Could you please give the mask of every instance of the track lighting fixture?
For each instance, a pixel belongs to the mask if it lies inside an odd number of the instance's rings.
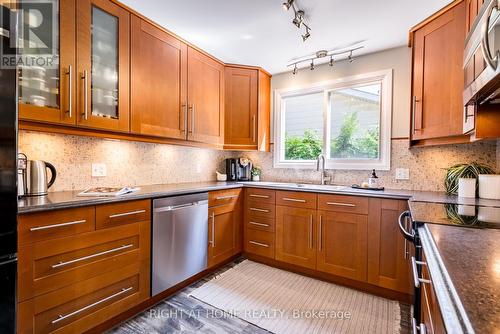
[[[287,66],[289,67],[293,66],[292,74],[295,75],[297,74],[299,70],[298,65],[302,63],[309,62],[309,69],[314,71],[315,67],[315,60],[319,60],[321,62],[322,59],[329,57],[328,64],[332,68],[335,62],[334,56],[336,59],[341,58],[338,56],[346,56],[348,62],[351,63],[356,59],[353,56],[353,52],[360,49],[364,47],[364,46],[358,44],[354,44],[354,45],[340,49],[326,50],[320,50],[311,55],[306,56],[292,59]]]
[[[303,35],[302,36],[303,41],[305,42],[310,36],[310,29],[307,25],[306,28],[306,33]]]
[[[295,15],[294,20],[293,18],[292,22],[296,27],[300,29],[301,26],[303,22],[304,15],[305,15],[304,11],[300,10],[296,12]]]
[[[283,5],[283,9],[287,11],[291,8],[289,7],[292,7],[294,0],[288,0],[281,5]]]

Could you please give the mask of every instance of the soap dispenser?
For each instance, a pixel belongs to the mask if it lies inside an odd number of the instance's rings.
[[[368,180],[368,184],[369,188],[378,188],[379,186],[379,180],[375,170],[374,168],[372,171],[372,173]]]

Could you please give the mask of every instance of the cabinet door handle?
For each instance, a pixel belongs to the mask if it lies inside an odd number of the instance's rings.
[[[248,195],[251,197],[258,198],[263,198],[268,199],[271,197],[267,195],[261,195],[253,194]]]
[[[72,107],[73,103],[72,102],[72,94],[73,88],[72,90],[73,82],[73,72],[72,65],[70,65],[68,66],[68,70],[66,73],[68,76],[68,110],[69,118],[72,118]]]
[[[269,248],[270,246],[267,244],[262,243],[254,241],[249,241],[250,244],[252,244],[263,247]]]
[[[418,96],[413,96],[413,102],[412,119],[412,129],[414,132],[418,130],[420,130],[416,128],[416,113],[417,103],[421,101],[416,97]]]
[[[182,114],[183,120],[180,116],[179,119],[179,123],[180,131],[182,132],[186,132],[187,124],[187,105],[188,104],[184,103],[181,105],[181,109],[180,113]]]
[[[355,204],[347,203],[332,202],[328,202],[325,204],[335,206],[354,207],[356,207],[356,205]]]
[[[190,108],[191,110],[191,128],[189,129],[189,133],[195,133],[195,104],[193,103]]]
[[[236,198],[239,196],[237,195],[226,195],[228,196],[224,196],[216,197],[216,200],[222,200]]]
[[[415,318],[412,318],[412,334],[427,334],[427,332],[425,324],[422,323],[418,326]]]
[[[432,282],[429,280],[418,277],[418,272],[417,265],[426,265],[426,263],[421,261],[416,261],[415,257],[412,257],[411,259],[412,267],[414,282],[414,286],[417,288],[419,288],[421,283],[426,283],[428,284]]]
[[[310,247],[312,250],[313,246],[313,216],[311,213],[310,218],[309,227],[310,231],[309,236]]]
[[[252,142],[256,143],[256,116],[254,115],[252,115]]]
[[[322,243],[323,245],[322,236],[322,226],[323,224],[322,219],[322,215],[320,215],[319,218],[319,235],[318,239],[319,245],[318,244],[320,253],[322,250]]]
[[[123,245],[119,247],[108,250],[82,257],[71,260],[70,261],[60,262],[51,266],[54,269],[82,261],[94,258],[99,256],[108,254],[116,252],[133,247],[133,244],[126,244],[128,245]]]
[[[111,295],[98,301],[72,312],[65,315],[60,315],[55,319],[50,322],[53,324],[55,324],[68,318],[76,315],[84,311],[103,303],[114,298],[126,293],[127,292],[133,289],[133,287],[129,287],[127,288],[123,288],[118,292]]]
[[[282,200],[287,201],[293,202],[306,203],[306,200],[302,199],[285,198],[282,198]]]
[[[124,213],[114,214],[109,216],[110,219],[122,217],[132,215],[143,213],[147,212],[145,211],[147,210],[136,210],[138,211],[133,211]]]
[[[77,220],[79,221],[74,221],[57,224],[47,225],[43,226],[39,226],[30,228],[30,231],[36,231],[49,229],[67,226],[81,224],[86,222],[86,220]]]
[[[211,216],[212,224],[212,228],[211,239],[213,239],[209,242],[212,246],[213,249],[215,246],[215,214],[213,211]]]
[[[251,211],[261,212],[265,213],[269,213],[269,210],[263,209],[254,208],[250,208]]]
[[[83,96],[84,101],[83,114],[84,120],[88,120],[88,71],[86,70],[84,70],[82,76],[84,88],[83,92],[84,98]]]
[[[261,223],[250,221],[249,220],[249,224],[263,227],[268,227],[271,225],[267,224]]]

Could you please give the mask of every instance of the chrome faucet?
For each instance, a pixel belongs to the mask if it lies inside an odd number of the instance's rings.
[[[320,171],[320,160],[322,160],[321,167],[321,185],[325,185],[326,183],[326,181],[330,181],[330,176],[329,178],[325,170],[325,158],[323,154],[320,154],[317,158],[317,171]]]

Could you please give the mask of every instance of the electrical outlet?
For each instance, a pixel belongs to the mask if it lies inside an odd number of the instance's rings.
[[[106,164],[102,163],[92,163],[92,177],[105,177],[107,173],[107,171]]]
[[[396,168],[396,180],[409,180],[409,169],[405,168]]]

